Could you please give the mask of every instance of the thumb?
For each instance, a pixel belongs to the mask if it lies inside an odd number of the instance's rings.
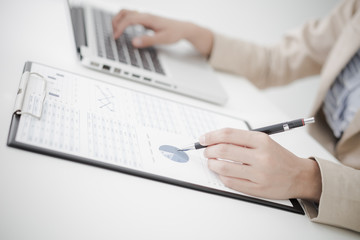
[[[137,37],[132,40],[132,43],[134,47],[141,48],[152,46],[156,44],[156,42],[153,36],[140,36],[142,37]]]
[[[165,43],[166,37],[162,34],[156,34],[152,35],[146,35],[135,37],[132,41],[133,46],[139,48],[149,47],[154,45],[161,44]]]

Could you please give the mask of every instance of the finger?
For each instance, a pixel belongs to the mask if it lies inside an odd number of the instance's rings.
[[[255,156],[254,153],[254,149],[244,147],[236,145],[231,144],[227,144],[219,143],[221,144],[212,145],[208,146],[204,151],[204,155],[206,158],[219,159],[224,159],[231,160],[236,162],[243,163],[250,165],[253,165]]]
[[[258,184],[248,180],[244,179],[235,178],[231,177],[223,176],[220,175],[219,177],[222,183],[227,187],[236,191],[246,194],[254,196],[260,196],[258,188],[259,190]]]
[[[126,17],[127,15],[139,13],[136,11],[125,9],[123,9],[119,11],[119,13],[114,16],[112,20],[113,27],[116,28],[117,24],[122,21],[122,19]]]
[[[117,23],[121,21],[121,19],[128,10],[124,9],[120,10],[113,18],[112,21],[113,27],[116,27]]]
[[[114,38],[118,38],[129,25],[133,25],[138,24],[151,28],[152,27],[148,24],[151,24],[150,17],[150,15],[146,14],[144,14],[133,11],[126,14],[122,17],[120,22],[117,23],[114,29]]]
[[[208,159],[208,165],[209,169],[218,174],[221,176],[236,178],[252,181],[253,179],[253,169],[251,166],[244,164],[228,162],[228,161],[212,159]]]
[[[134,18],[134,17],[129,16],[133,13],[127,12],[123,14],[120,16],[118,21],[114,24],[113,29],[113,34],[115,39],[119,37],[129,25],[134,24],[132,23]]]
[[[112,20],[112,25],[115,33],[115,31],[118,25],[126,15],[132,13],[133,11],[125,9],[122,9],[118,14],[114,16]]]
[[[141,47],[147,47],[159,44],[164,44],[169,42],[168,37],[167,35],[160,32],[161,33],[155,33],[155,34],[151,36],[147,35],[140,36],[135,38],[132,40],[132,44],[136,47],[140,48]]]
[[[199,139],[200,144],[207,146],[222,143],[228,143],[246,147],[255,148],[268,140],[269,136],[265,134],[260,132],[244,130],[229,128],[225,128],[213,131],[202,135]]]

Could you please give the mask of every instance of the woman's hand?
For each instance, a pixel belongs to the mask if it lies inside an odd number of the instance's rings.
[[[132,44],[136,47],[140,48],[147,47],[159,44],[169,44],[174,43],[182,39],[185,39],[192,43],[199,52],[205,56],[210,54],[213,42],[213,36],[211,31],[188,22],[179,21],[149,14],[123,9],[113,18],[112,25],[113,25],[114,39],[118,38],[129,25],[139,24],[154,31],[154,35],[145,35],[136,37],[132,40]]]
[[[209,158],[208,163],[209,169],[218,174],[222,182],[228,187],[233,189],[250,195],[272,199],[280,199],[299,198],[312,200],[318,202],[321,194],[321,180],[320,171],[316,161],[297,157],[274,141],[267,135],[260,132],[240,130],[227,128],[207,133],[199,139],[200,144],[208,146],[204,152],[205,157]]]

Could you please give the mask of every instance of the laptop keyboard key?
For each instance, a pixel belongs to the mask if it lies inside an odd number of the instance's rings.
[[[131,39],[129,35],[125,32],[124,31],[124,35],[127,48],[129,54],[130,60],[132,66],[140,67],[140,65],[137,60],[135,53],[135,50],[131,42]]]
[[[126,57],[123,46],[124,36],[122,35],[117,39],[115,41],[117,49],[118,57],[120,62],[128,64],[126,63],[128,63],[126,59]]]
[[[138,49],[139,54],[142,62],[143,68],[150,71],[152,70],[146,56],[147,49]]]
[[[165,75],[164,71],[160,63],[156,50],[153,48],[149,48],[149,53],[154,66],[155,72]]]

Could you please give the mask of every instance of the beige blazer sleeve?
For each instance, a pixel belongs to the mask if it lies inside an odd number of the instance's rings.
[[[212,51],[209,60],[210,64],[216,69],[235,73],[245,77],[251,81],[259,88],[286,84],[294,80],[311,75],[319,74],[322,66],[326,60],[329,53],[334,44],[341,33],[343,27],[350,20],[357,8],[358,1],[354,0],[345,0],[338,6],[326,17],[320,20],[313,20],[308,22],[302,27],[286,34],[280,42],[273,46],[260,46],[254,43],[232,38],[217,34],[214,34],[214,41]]]
[[[320,168],[322,181],[322,192],[317,212],[313,203],[303,200],[302,202],[306,212],[312,221],[332,225],[349,229],[360,232],[360,171],[349,167],[318,158],[315,158]]]
[[[288,34],[277,44],[273,46],[260,46],[256,44],[238,39],[234,39],[214,33],[214,43],[209,62],[216,69],[235,73],[245,77],[261,88],[277,85],[282,85],[303,77],[320,73],[324,64],[327,60],[328,56],[346,24],[350,22],[355,13],[360,7],[360,0],[345,0],[338,5],[329,15],[321,20],[308,21],[304,26]],[[321,159],[315,158],[320,167],[322,179],[322,192],[318,210],[311,202],[303,201],[305,210],[312,221],[360,231],[360,171]],[[360,155],[357,160],[360,161]]]

